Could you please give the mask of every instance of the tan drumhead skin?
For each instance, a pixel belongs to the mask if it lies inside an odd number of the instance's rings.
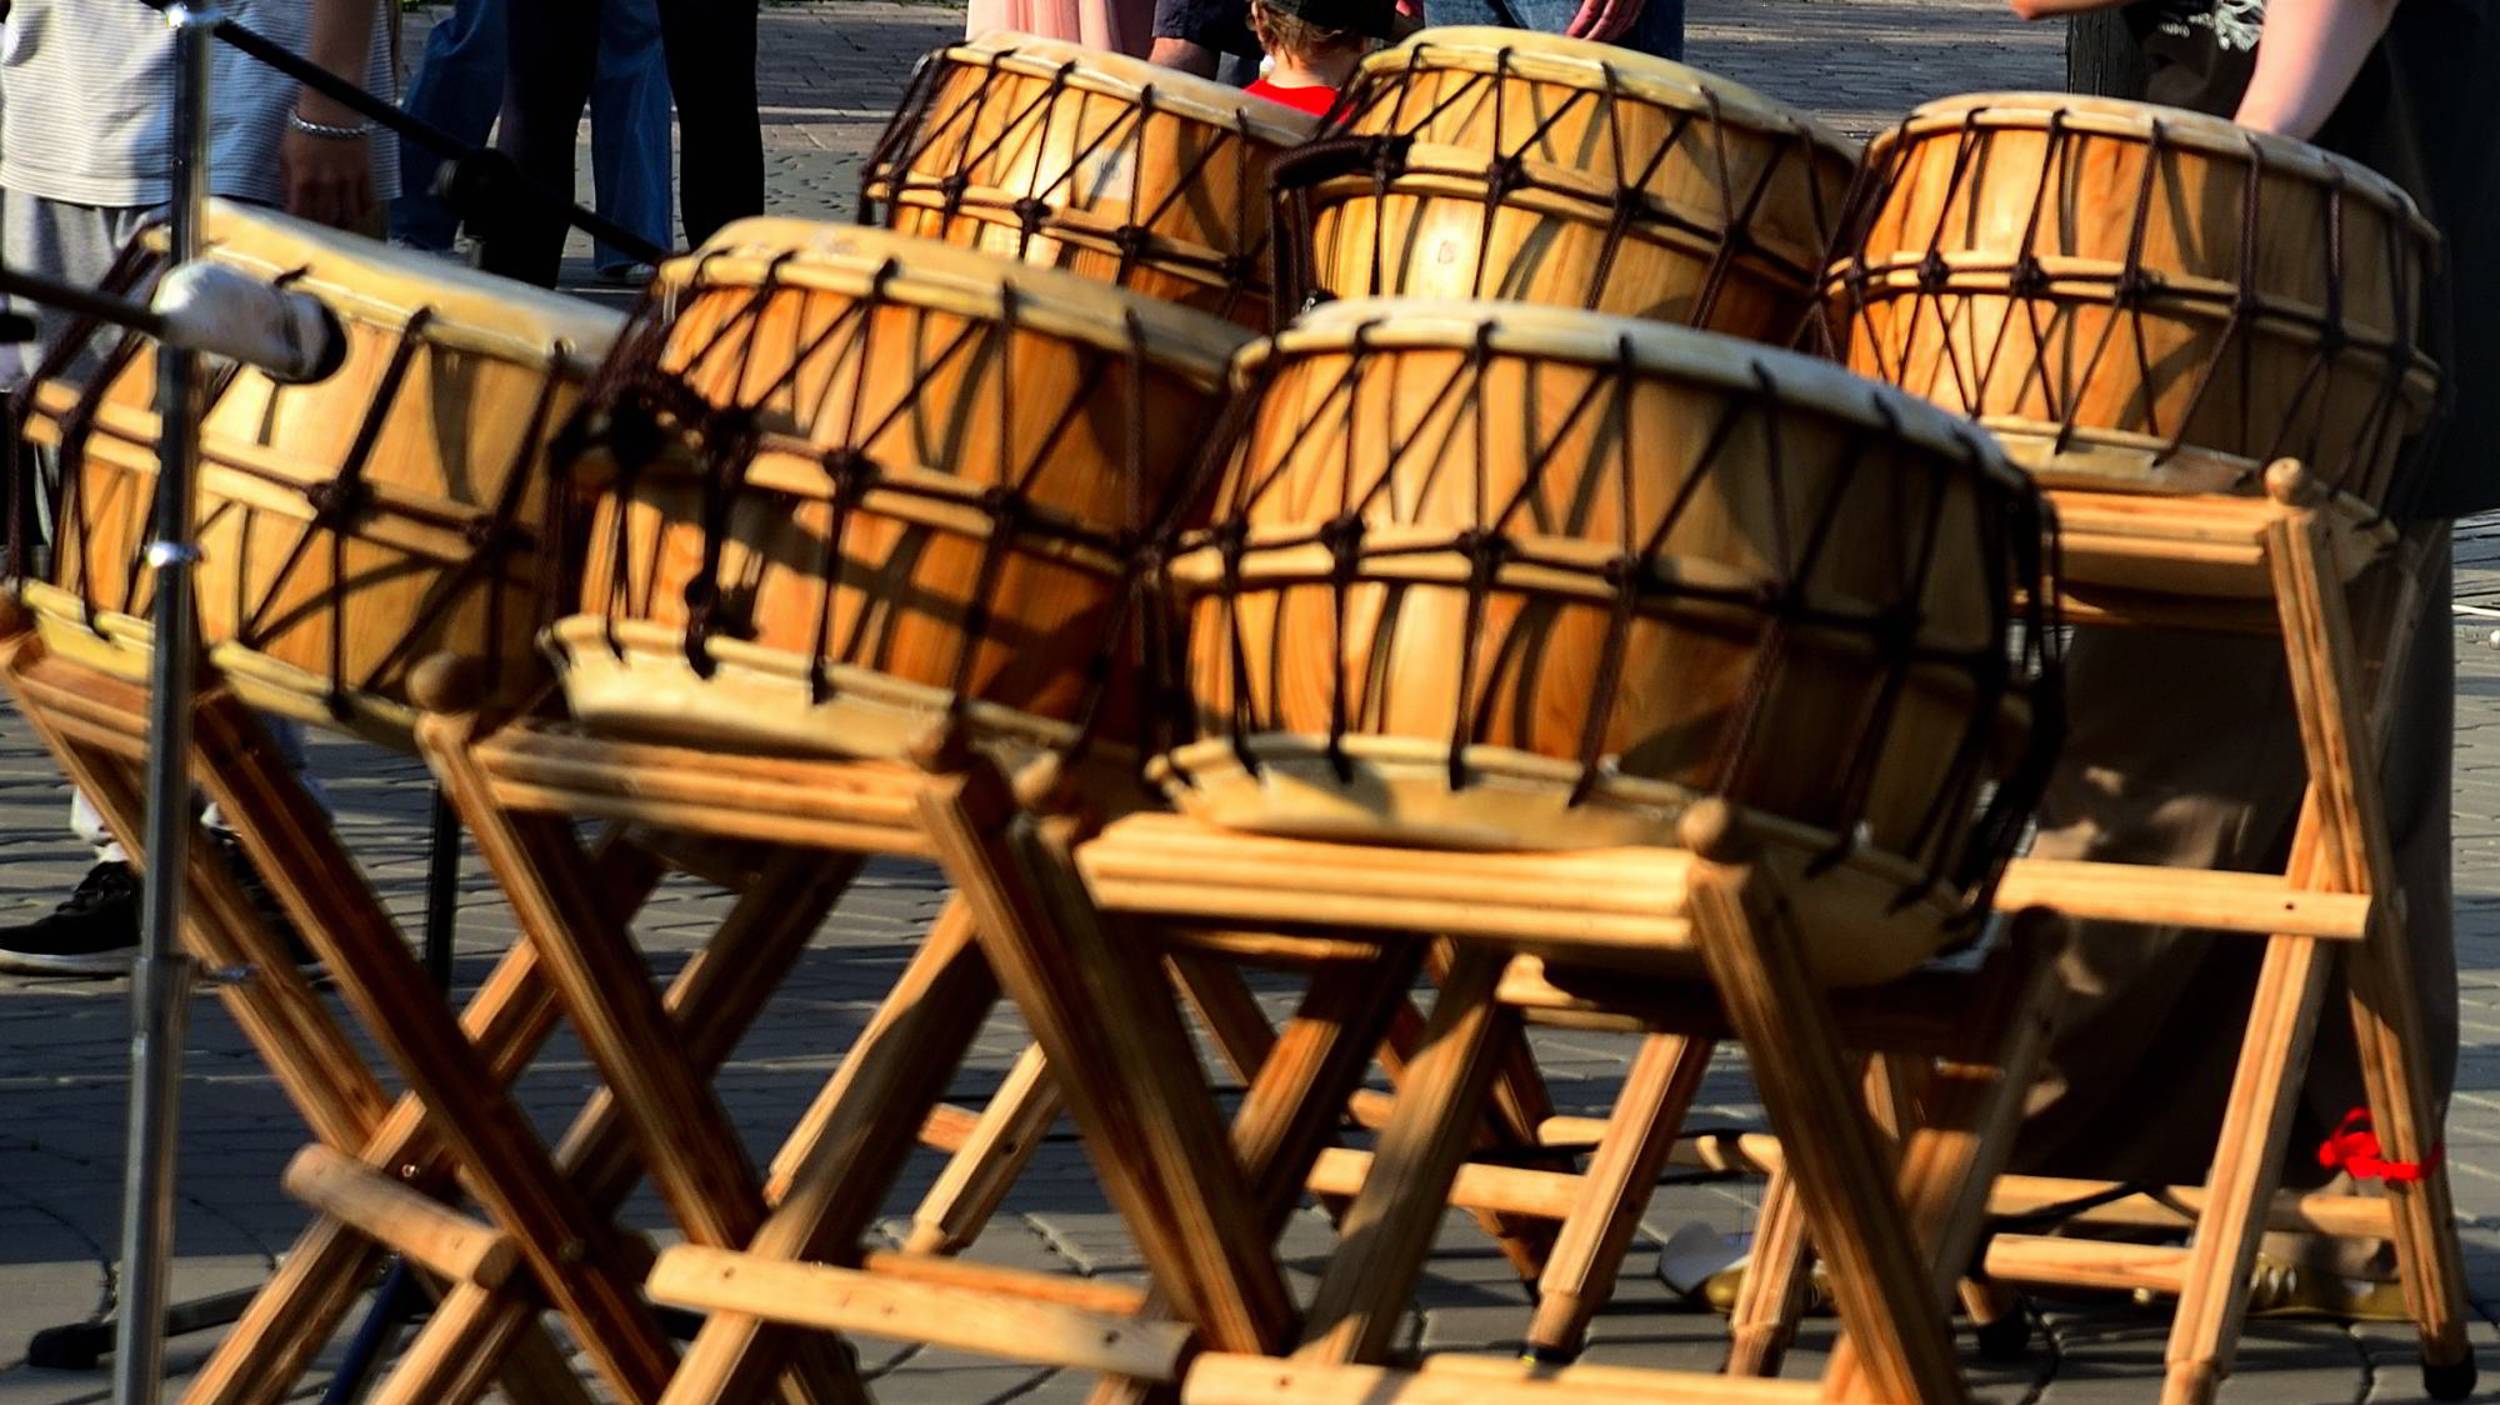
[[[1235,361],[1236,385],[1244,385],[1271,354],[1343,349],[1360,336],[1367,345],[1385,348],[1467,348],[1487,333],[1494,351],[1592,364],[1612,363],[1627,352],[1640,367],[1680,379],[1747,391],[1758,389],[1757,370],[1768,373],[1790,404],[1809,405],[1849,421],[1888,431],[1929,450],[1948,455],[1969,454],[1983,471],[2010,485],[2024,480],[1989,436],[1932,404],[1824,361],[1755,342],[1666,323],[1571,309],[1502,302],[1361,297],[1322,304],[1267,341],[1247,347]]]
[[[759,282],[769,273],[781,284],[863,296],[890,265],[884,288],[892,299],[983,318],[997,319],[1012,294],[1019,323],[1116,352],[1128,350],[1130,322],[1137,324],[1148,356],[1206,385],[1216,384],[1233,352],[1254,334],[1226,320],[1061,270],[1013,261],[881,229],[783,217],[756,217],[725,226],[701,250],[673,259],[659,270],[661,287],[685,287],[700,273],[714,282]]]
[[[1716,115],[1719,120],[1774,131],[1797,131],[1847,160],[1858,160],[1860,146],[1806,114],[1730,80],[1673,61],[1609,45],[1554,34],[1489,26],[1450,26],[1421,30],[1396,46],[1373,53],[1362,62],[1365,76],[1377,82],[1411,66],[1493,73],[1502,65],[1526,78],[1596,88],[1612,85],[1636,97],[1675,109]]]
[[[562,342],[591,360],[605,354],[625,320],[620,313],[581,300],[479,273],[436,256],[400,249],[259,208],[214,199],[208,205],[206,240],[216,261],[271,278],[302,272],[295,285],[317,294],[341,313],[396,325],[420,308],[429,310],[436,331],[456,331],[468,345],[491,340],[500,355],[525,364],[544,364],[551,348]],[[169,236],[161,226],[150,234],[151,245],[162,250]]]
[[[2364,164],[2294,139],[2258,131],[2209,114],[2122,99],[2061,93],[2012,91],[1959,95],[1921,105],[1898,127],[1877,135],[1869,144],[1868,159],[1874,161],[1906,135],[1921,136],[1958,130],[1973,122],[1981,128],[2044,129],[2054,113],[2066,128],[2086,133],[2148,139],[2157,123],[2166,141],[2214,154],[2245,157],[2253,148],[2270,167],[2288,169],[2325,181],[2339,180],[2363,196],[2402,211],[2422,231],[2435,232],[2403,188]]]
[[[1034,76],[1049,77],[1064,72],[1068,87],[1136,102],[1151,89],[1155,108],[1231,129],[1246,122],[1253,138],[1272,145],[1294,145],[1308,140],[1318,131],[1318,117],[1270,100],[1245,94],[1245,90],[1122,54],[1087,48],[1079,44],[1004,29],[994,30],[944,51],[949,59],[997,67]]]

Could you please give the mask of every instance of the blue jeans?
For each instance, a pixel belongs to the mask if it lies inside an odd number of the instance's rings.
[[[656,0],[599,0],[599,49],[591,93],[593,177],[598,213],[663,247],[671,246],[671,94],[661,45]],[[484,143],[503,104],[509,60],[505,0],[459,0],[453,14],[429,32],[422,63],[404,101],[405,109],[473,147]],[[458,216],[431,192],[439,162],[422,147],[402,141],[403,196],[391,206],[390,231],[393,241],[424,249],[447,252],[457,236]],[[621,267],[635,260],[601,243],[594,257],[601,270]]]
[[[1424,0],[1424,19],[1429,26],[1475,25],[1504,27],[1560,34],[1580,9],[1580,0]],[[1647,0],[1627,33],[1613,41],[1617,46],[1680,62],[1683,54],[1684,0]]]

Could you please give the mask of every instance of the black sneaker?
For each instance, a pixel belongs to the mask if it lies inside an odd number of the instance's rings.
[[[55,911],[32,922],[0,931],[0,972],[43,975],[105,977],[127,973],[139,941],[141,925],[141,883],[128,864],[112,860],[92,866],[74,891]]]

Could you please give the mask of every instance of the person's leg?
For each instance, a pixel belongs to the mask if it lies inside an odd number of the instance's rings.
[[[1684,0],[1644,0],[1643,8],[1625,33],[1612,41],[1616,46],[1681,62],[1684,52]]]
[[[764,167],[756,73],[758,0],[658,0],[668,73],[677,108],[681,142],[680,205],[687,246],[698,247],[724,224],[763,212]]]
[[[452,13],[428,34],[423,57],[402,103],[405,110],[468,145],[485,142],[503,101],[507,64],[507,31],[504,0],[459,0]],[[458,214],[432,193],[440,160],[424,145],[402,139],[399,144],[402,186],[400,196],[390,204],[388,229],[393,242],[431,251],[444,252],[453,248],[460,222]]]
[[[574,187],[575,153],[581,116],[588,98],[597,55],[597,0],[531,0],[506,6],[508,64],[498,148],[513,159],[526,180],[569,199]],[[497,212],[494,223],[482,232],[480,266],[489,272],[542,286],[553,286],[560,270],[567,229],[562,215],[533,203]]]
[[[1247,21],[1247,0],[1155,0],[1151,25],[1152,45],[1148,54],[1153,63],[1203,77],[1218,78],[1241,85],[1256,79],[1259,48]],[[1248,77],[1240,77],[1245,56]]]
[[[1423,18],[1426,26],[1489,26],[1515,28],[1532,27],[1503,0],[1423,0]]]
[[[655,0],[601,0],[599,48],[591,94],[593,171],[598,213],[663,248],[671,246],[671,97]],[[601,242],[595,250],[595,266],[604,274],[614,274],[643,260]]]
[[[2060,765],[2042,805],[2034,856],[2215,869],[2259,869],[2283,863],[2305,785],[2305,769],[2279,639],[2141,630],[2078,630],[2067,660],[2068,734]],[[2016,1146],[2013,1169],[2051,1174],[2202,1184],[2218,1133],[2263,946],[2258,939],[2117,924],[2081,923],[2066,963],[2068,1000]]]

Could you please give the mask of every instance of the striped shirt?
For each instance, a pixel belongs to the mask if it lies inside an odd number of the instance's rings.
[[[171,199],[172,36],[162,15],[136,0],[14,0],[0,45],[0,186],[36,197],[95,207],[151,207]],[[210,176],[215,194],[272,205],[284,201],[277,154],[298,85],[224,43],[216,43],[212,60]],[[223,0],[222,13],[301,54],[307,45],[312,0]],[[396,96],[384,0],[373,0],[378,11],[364,85],[387,98]],[[393,198],[398,188],[397,142],[373,140],[377,199]]]

